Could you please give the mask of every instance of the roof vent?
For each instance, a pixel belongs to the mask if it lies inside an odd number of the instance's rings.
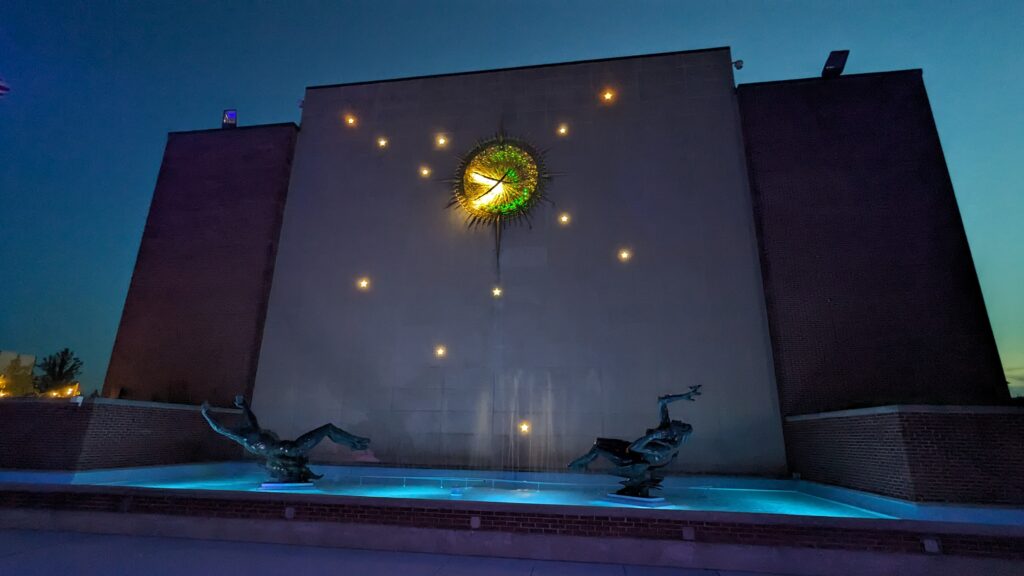
[[[843,73],[847,59],[849,54],[849,50],[837,50],[831,52],[825,64],[821,74],[822,78],[834,78],[839,76]]]

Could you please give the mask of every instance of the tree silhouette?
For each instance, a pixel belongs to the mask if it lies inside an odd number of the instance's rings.
[[[64,349],[43,359],[35,366],[44,373],[35,378],[34,386],[38,392],[42,393],[54,388],[65,386],[73,383],[81,372],[82,362],[69,348]]]

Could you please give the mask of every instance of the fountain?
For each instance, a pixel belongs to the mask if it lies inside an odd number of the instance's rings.
[[[615,465],[612,474],[625,478],[623,488],[608,496],[614,499],[621,499],[643,505],[657,505],[665,502],[664,498],[650,496],[650,489],[660,489],[664,475],[659,471],[674,460],[679,450],[693,430],[690,424],[677,420],[670,420],[668,409],[670,403],[680,400],[694,401],[700,394],[701,385],[691,386],[688,393],[659,396],[660,423],[658,427],[647,430],[645,435],[632,442],[619,439],[597,438],[590,451],[572,461],[568,467],[584,471],[590,463],[601,455]]]
[[[353,435],[332,424],[326,424],[304,434],[293,440],[280,440],[275,432],[261,428],[254,414],[243,396],[237,395],[234,402],[235,406],[242,410],[244,425],[236,429],[229,428],[219,423],[209,415],[209,402],[204,402],[201,407],[201,413],[213,430],[243,446],[247,451],[264,459],[263,465],[269,473],[274,482],[265,482],[260,486],[265,489],[274,489],[304,487],[313,487],[311,480],[323,477],[312,472],[308,467],[308,453],[325,438],[330,438],[333,442],[347,446],[353,450],[365,450],[370,443],[369,439]]]

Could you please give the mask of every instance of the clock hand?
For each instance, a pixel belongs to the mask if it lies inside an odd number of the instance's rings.
[[[512,170],[510,169],[504,173],[500,179],[496,180],[475,172],[470,176],[475,182],[488,184],[493,182],[493,185],[487,190],[477,196],[474,200],[478,200],[494,191],[498,194],[503,193],[503,181],[511,174]]]
[[[504,179],[510,175],[511,171],[510,169],[498,180],[484,176],[474,172],[471,177],[475,182],[488,184],[493,183],[488,189],[474,198],[472,202],[474,207],[482,207],[492,205],[506,194],[504,186]]]

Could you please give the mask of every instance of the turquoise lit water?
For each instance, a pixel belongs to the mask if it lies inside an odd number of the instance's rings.
[[[579,506],[631,508],[648,508],[610,499],[606,496],[615,486],[498,480],[473,478],[382,477],[345,477],[317,481],[315,488],[272,490],[287,493],[309,493],[376,498],[388,498]],[[666,499],[666,504],[655,508],[665,510],[690,510],[858,518],[887,518],[891,517],[861,508],[792,490],[700,487],[668,488],[659,494]],[[266,492],[260,488],[263,476],[252,476],[152,481],[107,482],[103,484],[168,489],[229,491],[236,492]]]

